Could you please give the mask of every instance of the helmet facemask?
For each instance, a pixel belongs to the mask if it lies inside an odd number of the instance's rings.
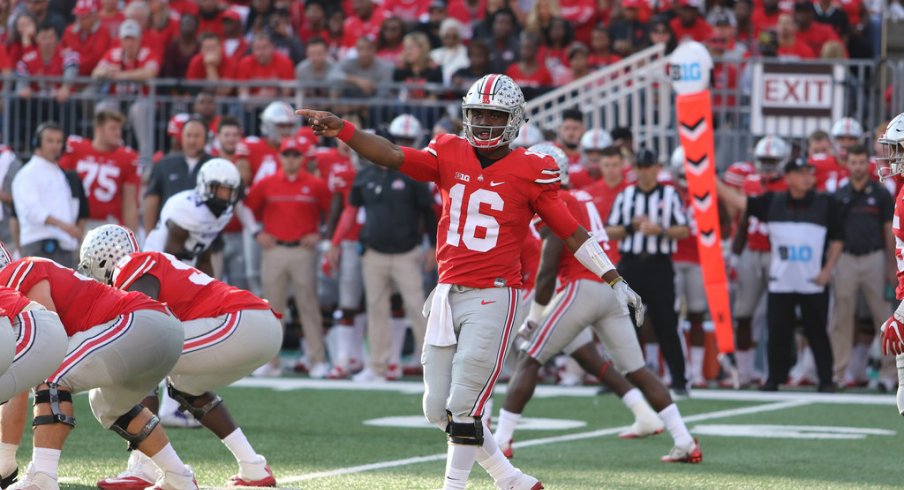
[[[877,158],[879,165],[877,169],[878,178],[883,182],[897,175],[904,174],[904,142],[900,141],[893,141],[884,137],[877,140],[883,151]]]
[[[202,198],[213,214],[219,217],[231,206],[238,202],[241,188],[217,181],[211,181],[206,184],[206,191]]]
[[[772,158],[761,158],[756,160],[756,167],[759,174],[768,181],[773,181],[779,179],[782,175],[781,160]]]
[[[496,148],[509,145],[517,136],[523,121],[517,119],[513,113],[500,108],[474,107],[464,107],[462,124],[466,138],[471,145],[477,148],[488,149]],[[508,114],[508,119],[505,125],[497,126],[479,125],[472,123],[474,110],[490,110],[498,112],[503,112]],[[485,133],[485,137],[480,137]]]

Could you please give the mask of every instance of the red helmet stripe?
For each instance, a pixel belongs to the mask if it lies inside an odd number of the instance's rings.
[[[492,94],[495,83],[498,78],[498,75],[494,74],[488,76],[483,86],[481,87],[480,94],[482,97],[482,101],[484,104],[488,104],[491,102],[490,98]]]

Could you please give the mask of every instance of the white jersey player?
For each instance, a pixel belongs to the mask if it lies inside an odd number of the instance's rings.
[[[214,275],[210,263],[209,250],[212,243],[232,218],[235,205],[239,197],[241,177],[235,165],[225,159],[217,158],[205,163],[199,171],[196,189],[183,191],[174,195],[165,202],[157,225],[147,236],[144,246],[144,250],[170,253],[190,265],[195,266],[209,275]]]

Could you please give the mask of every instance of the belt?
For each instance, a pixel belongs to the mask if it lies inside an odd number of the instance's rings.
[[[875,253],[876,252],[883,250],[882,248],[877,248],[872,250],[864,251],[845,251],[845,254],[846,253],[853,256],[863,256]]]
[[[285,247],[297,247],[301,245],[301,241],[300,240],[292,241],[283,241],[277,240],[276,243],[277,245]]]

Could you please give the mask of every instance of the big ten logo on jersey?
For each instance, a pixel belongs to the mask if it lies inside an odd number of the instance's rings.
[[[455,179],[460,180],[464,182],[470,182],[470,175],[464,174],[460,172],[455,172]]]
[[[810,262],[813,258],[813,251],[811,247],[807,245],[800,245],[798,246],[792,245],[786,246],[779,246],[778,249],[780,260],[792,262]]]
[[[467,249],[479,252],[487,252],[496,246],[498,239],[500,227],[496,217],[481,212],[482,205],[501,214],[504,208],[504,202],[502,198],[497,192],[485,189],[478,189],[465,197],[466,186],[460,183],[451,187],[449,191],[450,204],[449,213],[449,227],[446,238],[446,243],[457,248],[463,243]]]
[[[93,156],[85,156],[77,162],[76,171],[82,178],[84,188],[86,193],[101,202],[109,202],[115,197],[118,191],[118,187],[117,182],[121,173],[120,167],[109,161],[99,161]]]

